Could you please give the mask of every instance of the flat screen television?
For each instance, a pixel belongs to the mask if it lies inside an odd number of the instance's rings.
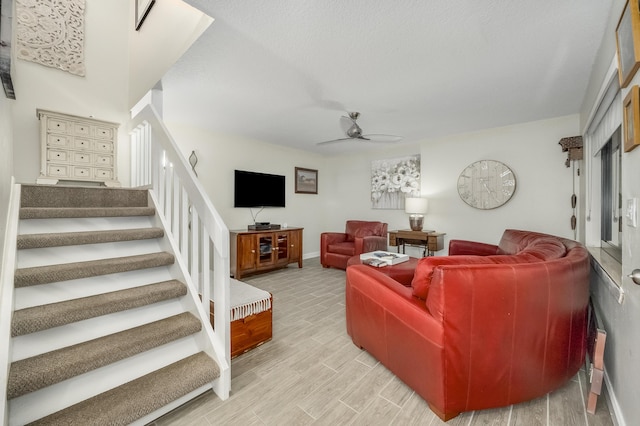
[[[234,207],[285,207],[285,176],[239,170],[235,170],[234,185]]]

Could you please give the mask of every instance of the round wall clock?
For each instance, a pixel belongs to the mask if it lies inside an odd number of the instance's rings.
[[[459,177],[457,186],[459,195],[464,202],[472,207],[480,209],[493,209],[501,206],[507,202],[514,194],[516,187],[516,179],[514,174],[510,168],[501,162],[493,160],[481,160],[471,164],[464,169]]]

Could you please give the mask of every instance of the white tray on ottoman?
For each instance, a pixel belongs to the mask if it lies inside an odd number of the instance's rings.
[[[371,264],[373,266],[379,266],[395,265],[409,260],[409,255],[378,250],[373,252],[364,253],[360,255],[360,259],[363,263],[367,264]]]

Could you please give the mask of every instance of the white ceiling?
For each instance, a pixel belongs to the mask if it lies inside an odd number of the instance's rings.
[[[331,155],[364,148],[362,140],[319,146],[320,141],[344,137],[339,117],[349,111],[359,111],[363,132],[402,135],[402,143],[412,143],[441,136],[579,113],[595,56],[601,42],[611,3],[603,0],[292,0],[185,0],[216,19],[206,32],[162,79],[165,118],[221,132]]]

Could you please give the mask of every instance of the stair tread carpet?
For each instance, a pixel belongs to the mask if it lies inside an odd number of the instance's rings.
[[[162,282],[91,296],[55,303],[27,308],[14,311],[12,321],[12,336],[15,337],[99,316],[135,308],[187,295],[187,288],[182,282],[175,280],[170,280]]]
[[[142,269],[169,265],[173,263],[175,259],[173,255],[167,252],[154,253],[96,260],[61,264],[23,268],[17,269],[14,276],[14,285],[16,288],[83,278]]]
[[[7,398],[11,399],[43,388],[151,349],[197,332],[201,330],[202,324],[196,317],[186,312],[171,317],[78,344],[25,359],[13,362],[10,369],[7,388]]]
[[[199,388],[210,383],[219,376],[219,369],[216,363],[203,351],[175,363],[113,389],[31,423],[29,425],[65,425],[69,426],[80,425],[84,426],[99,425],[126,425]]]
[[[143,189],[119,188],[85,187],[54,185],[22,185],[21,196],[21,207],[71,207],[75,208],[82,207],[144,207],[148,205],[148,191]]]
[[[17,236],[17,249],[25,249],[51,247],[104,243],[159,238],[163,237],[164,233],[162,228],[146,228],[98,231],[73,232],[59,233],[23,234]]]
[[[115,217],[138,216],[153,216],[156,210],[152,207],[90,207],[74,208],[52,207],[20,207],[19,219],[35,219],[58,218],[74,218],[97,217]]]

